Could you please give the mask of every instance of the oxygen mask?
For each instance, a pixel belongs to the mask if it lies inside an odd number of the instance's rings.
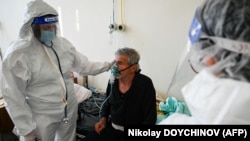
[[[136,63],[131,65],[130,65],[127,67],[121,70],[119,70],[119,66],[118,68],[117,64],[114,64],[111,68],[111,74],[115,76],[116,77],[120,75],[122,71],[124,71],[130,68],[134,65],[138,63]]]
[[[114,64],[111,68],[111,74],[116,77],[120,75],[120,71],[117,65],[118,64]]]

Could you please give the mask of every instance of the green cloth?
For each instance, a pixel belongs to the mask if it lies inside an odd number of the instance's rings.
[[[187,115],[191,115],[189,110],[187,106],[184,101],[178,100],[174,97],[169,97],[165,100],[167,101],[161,102],[159,104],[159,110],[163,112],[165,114],[163,115],[159,115],[157,118],[157,123],[158,123],[162,120],[166,118],[170,115],[174,113],[182,113]]]

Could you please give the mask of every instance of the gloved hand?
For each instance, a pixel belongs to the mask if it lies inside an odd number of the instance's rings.
[[[110,63],[109,64],[109,70],[116,62],[116,60],[114,60]]]
[[[20,141],[35,141],[35,135],[33,131],[32,132],[24,136],[20,136]]]

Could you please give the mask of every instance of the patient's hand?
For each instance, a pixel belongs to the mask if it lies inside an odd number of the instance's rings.
[[[102,130],[106,127],[106,122],[107,122],[106,118],[102,118],[100,121],[95,124],[95,131],[99,134],[100,134]]]

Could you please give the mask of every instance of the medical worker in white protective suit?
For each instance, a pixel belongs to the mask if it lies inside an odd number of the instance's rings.
[[[56,10],[46,3],[41,0],[30,1],[27,5],[24,22],[20,30],[19,39],[11,43],[4,55],[2,68],[4,83],[2,90],[3,95],[6,102],[6,107],[17,129],[17,133],[21,136],[21,140],[32,141],[39,139],[43,141],[75,141],[75,134],[77,115],[77,107],[78,105],[72,79],[70,71],[78,72],[81,75],[96,75],[103,72],[108,71],[112,63],[106,62],[92,62],[88,61],[87,57],[77,52],[74,46],[66,39],[60,36],[57,31],[59,31],[58,22],[58,14]]]
[[[159,124],[250,124],[250,92],[249,94],[250,88],[250,0],[205,0],[196,11],[189,35],[192,46],[190,46],[190,53],[189,63],[197,74],[193,79],[182,88],[182,94],[187,105],[191,113],[191,117],[185,114],[175,113],[160,122]]]

